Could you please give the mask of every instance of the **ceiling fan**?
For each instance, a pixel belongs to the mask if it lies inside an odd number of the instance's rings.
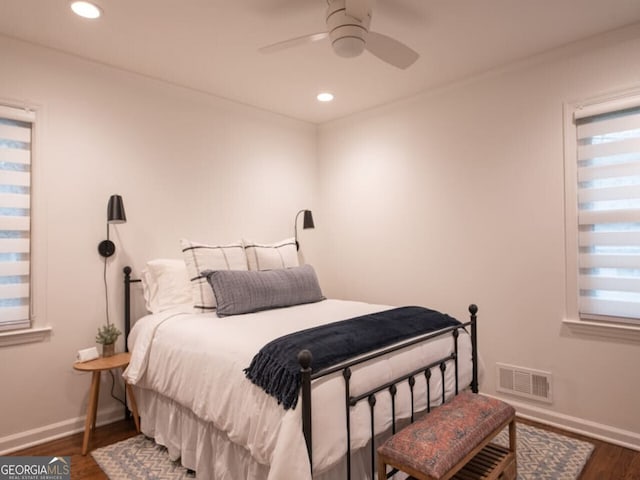
[[[400,69],[405,69],[412,65],[418,58],[419,54],[401,42],[383,34],[375,32],[369,30],[372,14],[372,6],[373,0],[327,0],[328,5],[326,13],[326,31],[297,37],[266,46],[258,50],[263,53],[270,53],[297,46],[329,38],[335,53],[342,57],[355,57],[361,54],[365,49],[380,59]]]

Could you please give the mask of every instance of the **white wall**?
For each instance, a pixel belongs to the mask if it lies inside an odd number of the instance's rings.
[[[319,194],[318,217],[324,227],[313,241],[320,259],[318,271],[327,295],[398,305],[421,304],[443,310],[463,319],[469,318],[465,307],[472,302],[479,304],[480,351],[486,366],[481,391],[495,396],[495,362],[501,362],[553,372],[554,403],[549,405],[510,398],[526,414],[640,447],[640,402],[639,343],[594,338],[568,331],[562,324],[565,312],[565,271],[563,147],[563,103],[640,85],[640,30],[636,27],[560,50],[429,93],[320,126],[319,133]]]
[[[76,350],[94,345],[95,329],[105,321],[101,258],[96,245],[106,236],[106,203],[112,193],[122,194],[129,222],[111,227],[117,251],[108,263],[112,319],[122,325],[121,267],[130,263],[138,272],[146,260],[158,257],[180,257],[179,237],[215,242],[232,242],[244,236],[257,241],[274,241],[293,235],[293,218],[299,208],[311,208],[316,175],[316,127],[221,99],[208,96],[0,36],[0,101],[28,103],[39,107],[39,138],[34,181],[41,208],[36,228],[44,242],[36,243],[34,253],[42,260],[37,266],[38,295],[47,310],[38,309],[38,325],[52,325],[53,333],[46,342],[0,348],[0,452],[32,441],[82,428],[90,377],[72,370]],[[101,419],[123,412],[108,396],[109,381],[102,382]]]

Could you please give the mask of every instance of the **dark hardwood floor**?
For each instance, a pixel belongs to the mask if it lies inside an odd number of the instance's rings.
[[[518,421],[573,437],[589,441],[595,445],[595,449],[579,480],[640,480],[640,452],[628,449],[526,420],[520,418]],[[54,456],[71,456],[71,479],[108,480],[90,455],[82,456],[81,452],[83,433],[78,434],[12,453],[19,456]],[[135,428],[131,420],[123,420],[109,425],[97,428],[89,447],[93,449],[111,444],[130,437],[136,435]]]
[[[71,479],[108,480],[108,478],[97,465],[90,453],[85,456],[82,455],[83,431],[76,434],[19,451],[13,452],[12,455],[21,456],[71,456]],[[105,426],[97,427],[91,439],[89,450],[91,450],[117,442],[136,435],[135,425],[132,420],[122,420]]]

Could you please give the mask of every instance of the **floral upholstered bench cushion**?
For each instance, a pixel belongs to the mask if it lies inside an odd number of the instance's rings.
[[[515,412],[514,408],[508,404],[499,400],[468,392],[463,392],[447,403],[435,409],[420,420],[406,427],[394,435],[378,448],[378,452],[398,468],[403,466],[437,479],[446,474],[468,454],[488,437],[496,434],[498,429],[514,418]]]

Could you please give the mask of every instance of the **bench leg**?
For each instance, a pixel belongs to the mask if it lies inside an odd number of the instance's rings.
[[[514,418],[509,424],[509,447],[510,451],[515,452],[516,452],[516,423]]]
[[[386,464],[384,460],[380,454],[378,454],[377,471],[378,469],[378,480],[385,480],[387,479],[386,474]]]
[[[516,431],[516,423],[515,418],[509,423],[509,449],[513,454],[514,458],[513,459],[513,465],[512,474],[511,478],[516,479],[517,477],[517,464]]]

